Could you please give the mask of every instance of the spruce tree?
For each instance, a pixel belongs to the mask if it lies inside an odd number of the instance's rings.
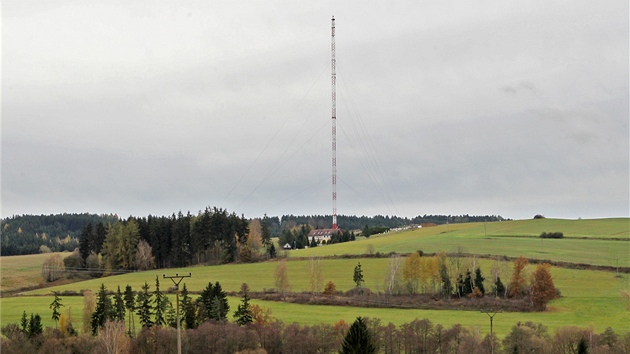
[[[470,269],[468,269],[466,273],[466,277],[464,278],[462,296],[466,296],[472,293],[473,291],[473,284],[472,275]]]
[[[125,317],[125,309],[126,309],[124,300],[123,295],[121,291],[120,286],[118,286],[117,291],[114,296],[113,310],[112,313],[112,319],[118,321],[124,321]]]
[[[480,267],[478,267],[475,269],[475,273],[474,286],[478,288],[483,296],[484,294],[485,296],[485,289],[483,283],[483,281],[486,279],[482,276]]]
[[[222,289],[221,284],[217,281],[213,287],[212,302],[212,309],[210,314],[210,318],[220,321],[226,321],[229,310],[229,306],[226,293]]]
[[[189,294],[186,284],[184,282],[183,288],[180,295],[180,317],[181,323],[183,323],[186,329],[192,329],[196,328],[196,324],[195,307],[193,303],[192,299]]]
[[[501,280],[499,276],[497,276],[497,279],[495,283],[495,295],[502,298],[505,297],[505,287]]]
[[[356,285],[357,288],[360,288],[362,283],[364,282],[363,275],[363,273],[360,262],[355,267],[354,269],[353,280]]]
[[[125,308],[127,309],[129,322],[128,329],[128,334],[131,336],[135,331],[135,320],[133,316],[135,309],[135,297],[131,285],[127,284],[125,289],[124,296]]]
[[[156,274],[156,282],[154,294],[155,324],[159,326],[165,326],[166,322],[165,314],[167,305],[169,300],[160,290],[159,278]]]
[[[152,295],[149,291],[149,286],[146,281],[145,284],[141,287],[142,291],[138,292],[136,299],[136,306],[137,312],[139,319],[140,324],[144,327],[150,327],[153,325],[152,316],[152,312],[151,299]]]
[[[108,296],[104,284],[102,283],[97,296],[96,307],[91,319],[91,326],[92,334],[95,335],[97,334],[99,328],[102,328],[107,320],[111,318],[112,312],[112,305],[111,300]]]
[[[35,337],[38,335],[43,333],[43,327],[41,321],[41,316],[38,314],[33,315],[31,312],[30,322],[29,320],[28,329],[28,337],[31,338]]]
[[[236,323],[241,326],[248,324],[253,322],[252,311],[251,313],[249,302],[250,300],[248,292],[249,292],[249,288],[247,284],[243,283],[241,287],[241,291],[242,297],[241,304],[238,305],[237,309],[234,314],[234,317],[236,317]]]
[[[28,332],[28,323],[29,325],[28,318],[26,312],[27,311],[23,311],[23,314],[20,321],[20,329],[22,333],[27,334]]]
[[[55,296],[53,301],[50,305],[49,308],[53,311],[52,314],[52,318],[55,322],[56,326],[57,329],[58,325],[58,322],[61,316],[60,307],[64,306],[61,302],[61,298],[59,297],[57,292],[53,292]]]
[[[370,335],[367,326],[361,317],[357,317],[354,323],[350,327],[344,339],[340,353],[341,354],[365,354],[376,353],[376,350],[371,341]]]

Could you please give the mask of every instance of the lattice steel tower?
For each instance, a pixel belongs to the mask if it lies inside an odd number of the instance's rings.
[[[331,30],[332,37],[331,44],[331,68],[332,76],[331,74],[332,88],[332,200],[333,204],[332,225],[332,229],[338,229],[337,220],[337,209],[336,202],[337,198],[336,187],[337,174],[336,159],[336,77],[335,38],[335,20],[333,15]]]

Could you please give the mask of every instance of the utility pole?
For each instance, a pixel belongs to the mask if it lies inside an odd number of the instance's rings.
[[[177,328],[178,333],[177,338],[178,354],[181,354],[181,327],[180,323],[179,300],[179,285],[183,279],[187,277],[191,277],[191,272],[187,275],[180,275],[177,273],[173,276],[167,276],[163,274],[163,279],[169,278],[174,283],[174,287],[176,291],[176,306]]]
[[[335,44],[335,19],[333,15],[332,19],[331,32],[332,37],[331,42],[331,69],[332,97],[332,200],[333,204],[332,227],[334,229],[338,229],[337,218],[337,208],[336,203],[337,199],[336,184],[337,177],[336,156],[336,67]]]
[[[497,311],[491,309],[489,310],[480,310],[480,312],[485,313],[489,316],[490,320],[490,324],[491,336],[490,340],[491,346],[491,353],[494,354],[494,345],[493,326],[493,319],[496,314],[502,312],[500,311],[501,310]]]

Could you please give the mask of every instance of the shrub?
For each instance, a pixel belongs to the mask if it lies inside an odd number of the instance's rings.
[[[550,238],[559,239],[563,238],[563,233],[561,232],[552,232],[546,233],[548,232],[543,232],[542,234],[541,232],[540,238]]]

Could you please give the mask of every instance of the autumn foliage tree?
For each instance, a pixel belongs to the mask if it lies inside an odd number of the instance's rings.
[[[546,263],[537,265],[536,269],[532,275],[531,280],[531,300],[535,310],[544,311],[548,302],[552,300],[556,297],[556,289],[550,272],[551,266]]]
[[[514,261],[514,268],[511,280],[508,287],[508,295],[510,298],[515,297],[519,297],[525,294],[526,289],[525,268],[529,263],[527,259],[521,256]]]

